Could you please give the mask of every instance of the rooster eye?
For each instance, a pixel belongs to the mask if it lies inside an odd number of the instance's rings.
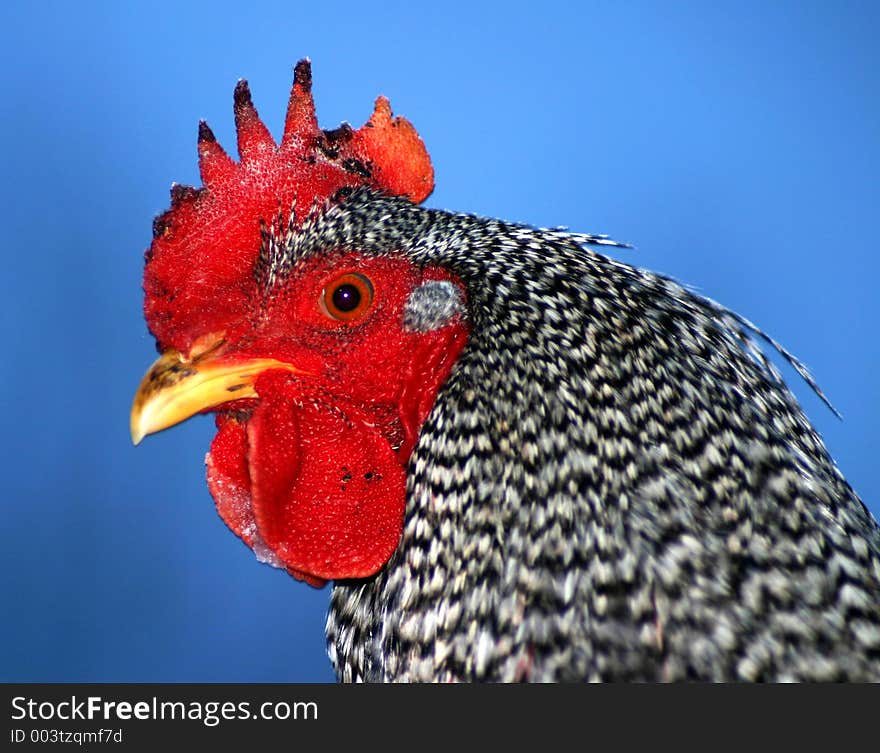
[[[354,321],[364,316],[370,308],[373,300],[373,288],[368,278],[358,273],[348,273],[336,279],[325,287],[321,301],[324,312],[333,319],[344,321]]]

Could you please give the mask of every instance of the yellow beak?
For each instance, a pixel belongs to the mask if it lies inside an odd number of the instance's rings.
[[[270,369],[281,369],[297,373],[305,373],[290,364],[272,359],[235,360],[216,355],[216,349],[212,348],[189,360],[176,351],[170,350],[162,354],[148,370],[135,393],[130,416],[131,441],[136,445],[146,436],[177,424],[197,413],[234,400],[256,396],[254,384],[259,374]]]

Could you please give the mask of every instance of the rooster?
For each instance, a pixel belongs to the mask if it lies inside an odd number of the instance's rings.
[[[172,187],[170,210],[157,218],[144,269],[145,318],[161,353],[136,392],[130,422],[134,442],[199,412],[215,412],[218,430],[206,459],[208,485],[223,521],[265,562],[315,586],[334,581],[326,630],[330,658],[341,681],[780,680],[880,680],[880,528],[841,474],[758,342],[765,335],[747,320],[667,278],[617,262],[594,249],[619,245],[606,237],[535,228],[419,207],[434,187],[431,161],[415,130],[380,97],[364,127],[322,131],[316,121],[308,60],[297,64],[282,139],[277,145],[253,107],[246,82],[236,86],[234,104],[240,162],[230,159],[205,123],[199,125],[198,152],[203,188]],[[815,390],[809,373],[779,348]]]

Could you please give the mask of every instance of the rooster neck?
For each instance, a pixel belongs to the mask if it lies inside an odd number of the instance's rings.
[[[877,677],[880,668],[865,644],[846,624],[851,610],[840,575],[842,565],[860,595],[858,612],[865,624],[880,625],[880,602],[865,596],[880,588],[880,530],[839,472],[779,375],[751,341],[742,319],[670,281],[584,250],[561,234],[408,207],[391,212],[383,199],[352,206],[333,219],[336,228],[373,227],[369,213],[398,219],[380,226],[384,244],[431,263],[449,264],[468,286],[473,332],[421,432],[408,468],[407,505],[402,541],[386,567],[372,579],[335,583],[327,625],[329,654],[342,681],[456,681],[824,679]],[[797,643],[789,631],[803,625]]]

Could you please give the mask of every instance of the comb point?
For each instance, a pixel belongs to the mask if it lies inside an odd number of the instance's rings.
[[[294,70],[294,79],[290,94],[281,146],[288,149],[297,142],[310,142],[318,134],[318,126],[313,97],[311,91],[312,85],[311,64],[307,58],[297,63]]]
[[[239,79],[236,84],[233,95],[234,103],[234,108],[237,110],[243,110],[247,108],[253,108],[252,99],[248,83],[245,79]]]
[[[197,198],[199,191],[194,187],[173,182],[170,190],[171,208],[173,210],[179,208],[182,204],[193,201]]]
[[[216,143],[216,138],[213,132],[208,125],[206,121],[200,119],[198,127],[198,143]]]
[[[227,154],[223,148],[217,141],[212,131],[205,121],[200,121],[198,135],[198,161],[200,174],[203,184],[207,187],[217,184],[234,168],[234,162]]]
[[[234,93],[234,112],[237,134],[239,156],[244,162],[256,159],[266,150],[275,148],[275,142],[267,128],[260,118],[256,109],[253,104],[250,90],[246,80],[240,79],[236,85]]]
[[[299,86],[304,93],[311,93],[312,83],[312,77],[311,62],[307,57],[297,62],[294,69],[294,84]]]

